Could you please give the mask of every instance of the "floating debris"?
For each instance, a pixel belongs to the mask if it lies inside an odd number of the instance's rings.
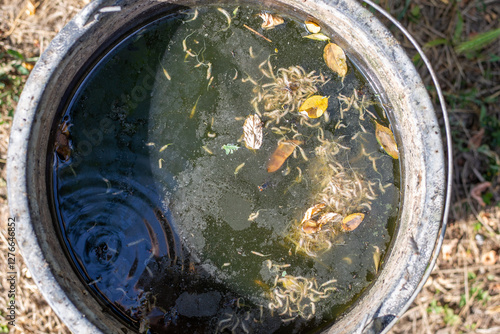
[[[375,134],[377,141],[388,155],[395,159],[399,158],[398,148],[392,132],[389,128],[383,126],[376,122],[376,127]]]
[[[328,107],[328,97],[319,95],[313,95],[306,99],[303,104],[299,108],[299,112],[304,114],[311,118],[317,118],[321,117]]]
[[[263,29],[268,30],[272,29],[275,27],[284,23],[284,19],[276,15],[268,14],[270,13],[261,13],[258,15],[261,19],[262,17],[263,22],[261,26]]]
[[[167,147],[174,144],[172,143],[168,143],[170,144],[167,144],[161,147],[159,151],[160,153],[162,152],[167,148],[169,148]]]
[[[226,17],[228,25],[227,27],[219,31],[225,31],[229,29],[231,25],[231,18],[228,12],[225,10],[221,8],[217,8],[218,11],[220,12]]]
[[[324,60],[326,64],[331,70],[339,75],[342,79],[346,76],[348,68],[347,67],[347,61],[346,56],[344,52],[337,44],[333,43],[329,43],[325,46],[323,56],[324,56]]]
[[[270,184],[270,182],[266,182],[262,184],[263,185],[258,186],[259,191],[261,192],[268,188],[268,187]]]
[[[294,318],[298,316],[308,320],[315,316],[316,310],[316,303],[321,300],[327,298],[338,289],[332,285],[337,281],[332,279],[320,285],[314,277],[308,278],[300,276],[285,275],[277,279],[275,286],[269,294],[271,301],[268,306],[271,311],[276,310],[279,315],[287,315]]]
[[[356,229],[361,223],[364,219],[365,215],[362,213],[355,213],[349,215],[343,219],[342,224],[342,230],[345,231],[352,231]]]
[[[288,157],[293,153],[295,149],[298,145],[302,144],[302,141],[296,140],[287,140],[280,142],[278,146],[270,158],[267,165],[267,171],[270,173],[277,171],[283,164]]]
[[[263,254],[259,252],[253,251],[251,251],[252,254],[262,257],[267,257],[271,255],[272,254]]]
[[[189,118],[193,118],[195,114],[197,105],[199,100],[201,96],[201,94],[197,99],[190,113]]]
[[[224,149],[226,154],[226,155],[231,154],[232,154],[237,150],[239,149],[239,146],[232,144],[226,144],[222,146],[221,149]]]
[[[58,128],[56,133],[55,144],[55,150],[60,158],[64,161],[68,161],[70,159],[72,150],[71,151],[70,140],[69,141],[70,134],[69,129],[71,125],[68,120],[66,120],[60,124]]]
[[[313,34],[312,34],[304,36],[304,38],[307,38],[312,40],[323,41],[329,41],[330,39],[330,38],[322,33],[315,33]]]
[[[342,216],[337,213],[329,211],[323,211],[326,206],[323,202],[308,209],[304,215],[302,222],[291,225],[291,232],[287,237],[296,247],[295,252],[302,252],[311,257],[315,257],[329,250],[333,245],[333,241],[337,233],[339,223],[342,221]]]
[[[257,96],[252,101],[252,103],[258,103],[263,102],[266,111],[263,115],[271,119],[272,122],[279,123],[280,119],[289,113],[298,109],[304,102],[306,98],[318,92],[317,85],[322,85],[326,83],[325,79],[322,74],[316,75],[316,71],[307,72],[300,66],[292,66],[288,68],[279,68],[276,74],[273,73],[271,64],[269,60],[261,64],[261,71],[265,77],[272,79],[272,82],[257,86],[254,90]],[[268,69],[262,68],[267,64]]]
[[[243,26],[253,33],[271,43],[272,43],[272,40],[266,37],[252,28],[245,24]]]
[[[249,221],[253,221],[258,218],[260,210],[256,211],[258,212],[253,212],[249,215],[248,220]]]
[[[315,34],[319,33],[321,29],[320,26],[316,23],[312,21],[304,21],[306,28],[310,33]]]
[[[241,169],[245,166],[245,163],[241,163],[243,164],[238,165],[235,170],[234,173],[234,175],[237,175]]]
[[[245,146],[249,149],[253,149],[255,150],[260,148],[262,144],[263,139],[262,122],[259,116],[255,114],[256,115],[249,115],[246,119],[243,126],[244,138]]]
[[[170,81],[171,81],[171,77],[165,68],[161,63],[160,61],[160,67],[161,65],[164,74],[166,78]]]
[[[378,273],[378,269],[379,269],[381,255],[380,254],[380,250],[378,246],[373,246],[375,250],[374,255],[373,253],[373,257],[375,268],[375,272]]]
[[[346,168],[339,163],[320,156],[316,163],[311,169],[311,173],[316,181],[318,188],[323,188],[314,196],[317,202],[325,203],[332,211],[345,216],[353,212],[358,212],[363,209],[367,210],[371,210],[371,201],[376,199],[376,195],[374,189],[375,183],[365,179],[359,172],[355,171],[350,168]],[[330,155],[327,151],[325,154]]]
[[[195,9],[193,17],[190,19],[183,22],[190,22],[196,20],[198,16],[198,11],[199,10]]]
[[[208,147],[204,145],[203,147],[202,145],[202,147],[205,151],[211,155],[215,154],[208,148]]]

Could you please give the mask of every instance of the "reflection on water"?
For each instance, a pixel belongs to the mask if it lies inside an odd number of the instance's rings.
[[[389,125],[382,108],[374,103],[367,103],[368,117],[346,107],[358,92],[372,101],[377,97],[349,61],[350,70],[343,81],[328,69],[322,58],[324,43],[305,39],[304,24],[285,15],[285,24],[265,32],[273,44],[246,29],[245,25],[259,27],[261,22],[255,9],[239,7],[221,9],[209,7],[177,14],[153,23],[123,41],[98,64],[78,89],[55,134],[53,158],[53,186],[56,211],[65,244],[83,279],[112,309],[140,331],[179,333],[208,332],[275,333],[306,332],[322,327],[340,315],[374,279],[379,266],[373,263],[374,249],[379,250],[382,259],[389,244],[397,213],[398,197],[398,163],[381,150],[374,137],[375,122]],[[245,118],[265,103],[279,99],[298,87],[286,81],[295,75],[302,80],[313,80],[308,87],[329,98],[330,104],[324,117],[305,123],[295,114],[279,110],[269,116],[263,115],[263,144],[257,150],[248,149],[239,140]],[[321,232],[325,237],[322,252],[306,252],[292,231],[303,220],[304,212],[319,201],[328,203],[321,216],[312,214],[310,224],[316,224],[334,208],[338,209],[337,221],[359,209],[366,217],[356,231],[340,233],[340,224],[331,235],[325,226]],[[280,141],[292,139],[299,145],[277,172],[269,173],[265,165]],[[360,190],[369,194],[358,201],[323,200],[322,188],[335,192]]]

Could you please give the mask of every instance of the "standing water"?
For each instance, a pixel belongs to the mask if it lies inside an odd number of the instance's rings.
[[[266,12],[249,7],[206,7],[176,13],[150,24],[120,42],[96,64],[75,92],[56,129],[51,150],[53,200],[65,246],[83,279],[103,303],[140,332],[197,333],[207,332],[268,333],[312,332],[324,327],[348,308],[376,277],[394,232],[399,206],[399,163],[397,149],[386,114],[388,107],[380,103],[377,94],[348,58],[343,61],[343,50],[334,45],[336,39],[316,22],[303,22],[282,13]]]

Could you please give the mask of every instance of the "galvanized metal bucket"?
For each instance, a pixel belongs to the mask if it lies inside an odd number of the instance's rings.
[[[446,154],[436,112],[416,70],[402,48],[390,33],[369,11],[354,0],[280,0],[259,2],[250,0],[237,3],[253,3],[267,8],[292,12],[299,18],[313,17],[341,38],[337,41],[341,47],[351,50],[349,55],[376,89],[383,94],[382,99],[392,106],[391,122],[395,129],[401,153],[402,177],[402,204],[396,233],[382,270],[374,283],[345,314],[328,328],[324,333],[385,333],[410,305],[432,269],[443,238],[446,223],[451,180],[450,147]],[[25,87],[17,109],[12,130],[8,158],[8,191],[11,213],[19,225],[18,242],[29,269],[48,303],[74,333],[132,333],[132,329],[110,314],[79,278],[66,254],[61,250],[60,241],[48,201],[47,178],[47,152],[50,133],[56,117],[64,108],[69,94],[91,65],[112,45],[119,39],[180,5],[188,7],[206,2],[192,0],[156,1],[152,0],[95,0],[83,9],[54,39],[35,67]],[[446,112],[443,106],[443,115],[447,131],[448,126]],[[226,1],[215,1],[220,6]],[[435,83],[440,97],[439,86]]]

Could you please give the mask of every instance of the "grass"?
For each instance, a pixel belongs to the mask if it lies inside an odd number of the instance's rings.
[[[437,74],[444,94],[452,128],[454,167],[452,205],[442,253],[432,274],[413,304],[389,333],[500,333],[500,265],[498,258],[500,247],[500,108],[500,6],[497,0],[379,0],[378,3],[400,21],[423,47]],[[82,0],[66,0],[40,1],[34,16],[24,12],[29,1],[5,0],[0,4],[0,227],[3,237],[8,215],[7,201],[5,191],[5,160],[11,121],[28,72],[48,43],[68,20],[88,1]],[[16,299],[22,306],[16,328],[9,331],[18,333],[68,333],[67,329],[52,312],[39,293],[19,255],[19,293]],[[412,46],[388,21],[379,18],[388,25],[413,59],[432,97],[437,101],[430,77]],[[487,182],[491,183],[480,195],[486,206],[481,205],[471,194],[474,188]],[[0,333],[8,331],[4,315],[0,312]],[[6,291],[0,288],[0,304],[5,305]],[[5,259],[0,257],[0,267],[5,268]],[[7,286],[3,276],[0,286]],[[492,250],[497,256],[492,258]]]
[[[34,64],[38,58],[34,57],[28,58],[18,51],[12,49],[0,50],[0,108],[5,111],[1,114],[6,114],[10,119],[13,115],[24,84]],[[2,118],[0,120],[0,124],[6,121]]]

